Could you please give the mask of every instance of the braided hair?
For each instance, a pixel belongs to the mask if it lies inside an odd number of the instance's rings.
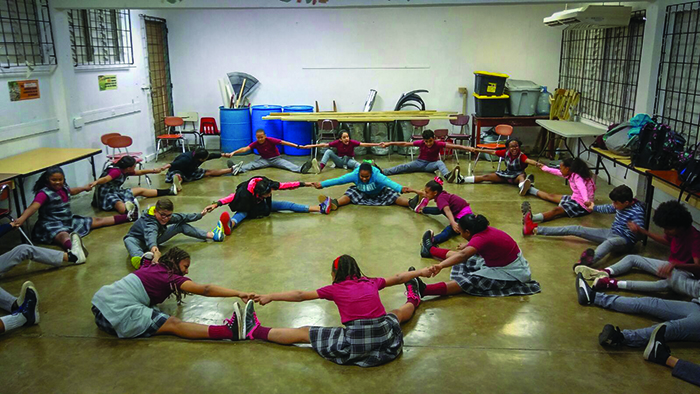
[[[342,282],[346,280],[358,279],[365,277],[354,258],[348,255],[344,254],[335,259],[333,265],[333,271],[335,275],[333,282],[333,284]]]
[[[183,275],[180,266],[180,261],[190,259],[189,253],[177,247],[173,247],[163,254],[157,263],[165,267],[170,275],[169,279],[174,275]],[[178,304],[181,304],[187,293],[180,290],[178,287],[171,283],[171,289],[176,298]]]

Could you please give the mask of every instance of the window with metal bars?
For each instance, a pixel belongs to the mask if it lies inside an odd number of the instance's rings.
[[[30,68],[39,65],[56,65],[56,58],[48,4],[48,0],[0,0],[0,67],[7,68],[26,66]]]
[[[698,83],[700,79],[699,70],[700,64],[700,1],[667,6],[662,42],[662,49],[656,91],[654,110],[655,114],[659,115],[662,122],[667,124],[675,131],[685,135],[688,144],[694,144],[699,142],[700,124],[700,87]]]
[[[128,10],[85,9],[67,11],[71,44],[71,52],[74,66],[93,65],[123,65],[133,64],[133,53],[130,14]]]
[[[577,90],[580,94],[579,114],[584,118],[603,124],[617,123],[628,120],[633,116],[641,58],[646,11],[633,11],[630,23],[627,27],[583,30],[569,29],[564,30],[562,36],[559,81],[559,88]]]

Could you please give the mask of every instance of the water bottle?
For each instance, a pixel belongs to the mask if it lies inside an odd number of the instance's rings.
[[[536,111],[537,115],[550,115],[550,101],[551,93],[548,92],[546,86],[542,86],[542,91],[540,94],[537,104]]]

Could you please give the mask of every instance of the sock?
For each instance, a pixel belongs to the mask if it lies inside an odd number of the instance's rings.
[[[167,188],[169,189],[157,189],[157,197],[165,196],[173,194],[171,192],[171,188]]]
[[[68,251],[67,253],[68,257],[68,261],[73,263],[77,262],[78,258],[78,257],[74,255],[71,251]]]
[[[10,315],[0,317],[0,321],[2,321],[5,327],[5,332],[7,332],[23,326],[27,321],[25,317],[21,314],[16,314]]]
[[[528,191],[528,195],[529,194],[536,196],[537,196],[537,192],[540,190],[534,187],[532,185]]]
[[[225,325],[210,325],[208,329],[209,338],[214,339],[233,339],[233,334],[231,330]]]
[[[611,276],[615,275],[614,274],[614,270],[611,268],[609,267],[602,270],[605,271]]]
[[[426,285],[424,295],[436,295],[440,296],[448,294],[447,293],[447,286],[445,282],[438,282],[440,283],[430,284]]]
[[[129,221],[128,216],[127,214],[122,214],[120,215],[116,215],[114,216],[115,224],[119,224],[124,223]]]
[[[617,281],[616,280],[618,289],[626,289],[627,287],[627,282],[625,281]],[[612,279],[611,282],[613,281]]]
[[[465,183],[475,183],[475,177],[473,176],[466,176],[468,177],[463,177]]]
[[[438,248],[434,246],[430,248],[430,252],[432,256],[443,259],[447,258],[448,249]]]
[[[69,238],[68,241],[67,239],[63,244],[65,250],[71,250],[72,248],[72,243]]]
[[[325,165],[324,163],[320,163],[319,166],[322,171],[325,166]]]
[[[11,224],[9,223],[5,223],[7,224],[0,225],[0,236],[1,236],[8,232],[13,228]]]
[[[252,332],[253,339],[259,340],[263,340],[267,341],[268,339],[269,333],[271,329],[270,327],[259,326]]]
[[[542,213],[539,213],[532,215],[532,221],[536,223],[545,221],[544,220],[544,216]]]

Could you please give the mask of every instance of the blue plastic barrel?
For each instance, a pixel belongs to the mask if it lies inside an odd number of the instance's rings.
[[[281,120],[263,120],[262,118],[274,112],[282,112],[282,106],[272,105],[257,105],[252,107],[252,127],[251,131],[252,141],[256,140],[256,135],[257,130],[262,129],[265,131],[266,136],[276,138],[283,139],[283,125]],[[278,144],[278,150],[283,154],[283,146]]]
[[[251,120],[249,108],[229,109],[220,106],[221,143],[221,152],[232,152],[240,148],[248,145],[252,142],[251,135]]]
[[[283,122],[283,134],[284,140],[295,144],[304,145],[312,143],[313,133],[313,124],[310,122],[290,121]],[[314,108],[315,107],[302,105],[284,106],[284,112],[313,112]],[[310,150],[287,147],[285,147],[285,152],[287,155],[300,156],[310,155]]]

